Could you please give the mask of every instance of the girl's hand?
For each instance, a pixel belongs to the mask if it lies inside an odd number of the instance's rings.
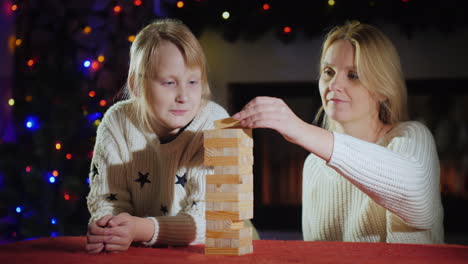
[[[287,105],[284,101],[278,98],[270,97],[256,97],[246,105],[244,107],[241,111],[232,116],[234,119],[241,120],[240,125],[246,128],[268,128],[276,130],[279,133],[287,140],[293,143],[297,144],[300,139],[306,123],[294,114],[294,113]]]
[[[106,215],[97,221],[93,222],[88,225],[87,237],[86,250],[88,253],[97,254],[103,251],[105,247],[105,241],[111,237],[107,233],[106,227],[109,220],[114,216],[110,215]]]
[[[136,228],[134,217],[127,213],[120,213],[120,214],[111,218],[108,222],[106,229],[108,236],[104,243],[104,247],[106,251],[111,252],[117,252],[126,251],[134,240],[135,236]]]

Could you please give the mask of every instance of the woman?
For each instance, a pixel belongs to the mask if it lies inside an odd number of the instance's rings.
[[[443,243],[443,212],[439,190],[439,163],[434,140],[429,130],[421,122],[407,122],[406,89],[397,51],[388,38],[375,27],[357,22],[351,22],[331,30],[324,41],[321,58],[319,88],[323,107],[317,116],[323,120],[323,128],[308,124],[297,117],[281,99],[267,97],[258,97],[251,101],[238,113],[233,116],[245,127],[275,129],[289,141],[302,147],[311,152],[305,162],[303,172],[303,234],[305,240],[326,240],[399,243]]]

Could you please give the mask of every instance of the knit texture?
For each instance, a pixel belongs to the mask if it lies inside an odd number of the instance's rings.
[[[91,167],[90,178],[90,190],[87,200],[88,207],[91,217],[89,221],[95,221],[108,214],[116,215],[123,212],[140,217],[155,217],[155,231],[151,240],[147,245],[156,244],[182,245],[204,243],[205,239],[205,175],[213,172],[212,168],[203,166],[203,130],[213,129],[213,121],[228,117],[227,112],[220,106],[212,102],[203,107],[187,128],[170,143],[161,144],[156,134],[139,128],[138,124],[134,117],[134,101],[131,99],[114,104],[106,113],[98,128]]]
[[[410,243],[435,244],[443,243],[443,212],[439,188],[440,175],[439,162],[434,140],[430,132],[423,124],[414,122],[402,122],[390,131],[376,145],[347,135],[334,132],[334,140],[333,153],[328,163],[311,153],[305,161],[303,172],[303,210],[302,221],[304,240],[324,240],[366,242]]]

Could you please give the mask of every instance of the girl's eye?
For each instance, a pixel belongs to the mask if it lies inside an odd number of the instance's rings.
[[[174,86],[175,84],[175,82],[173,81],[167,81],[162,83],[164,84],[162,85],[167,86]]]
[[[358,80],[359,78],[357,73],[355,72],[349,72],[348,74],[348,78],[352,80]]]
[[[189,84],[193,86],[194,85],[198,84],[198,81],[194,80],[190,80],[192,81],[189,81]]]

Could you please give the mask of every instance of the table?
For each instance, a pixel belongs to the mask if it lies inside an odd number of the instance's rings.
[[[104,253],[96,255],[87,254],[84,250],[86,237],[51,237],[30,240],[0,245],[0,263],[4,264],[15,263],[89,263],[96,264],[107,263],[111,264],[130,263],[168,263],[172,264],[181,263],[187,264],[194,263],[299,263],[389,263],[393,264],[412,263],[468,263],[468,246],[454,245],[425,245],[403,244],[367,243],[335,242],[316,242],[265,240],[254,240],[254,253],[242,256],[218,256],[204,255],[204,245],[158,248],[132,247],[127,251],[122,253]]]

